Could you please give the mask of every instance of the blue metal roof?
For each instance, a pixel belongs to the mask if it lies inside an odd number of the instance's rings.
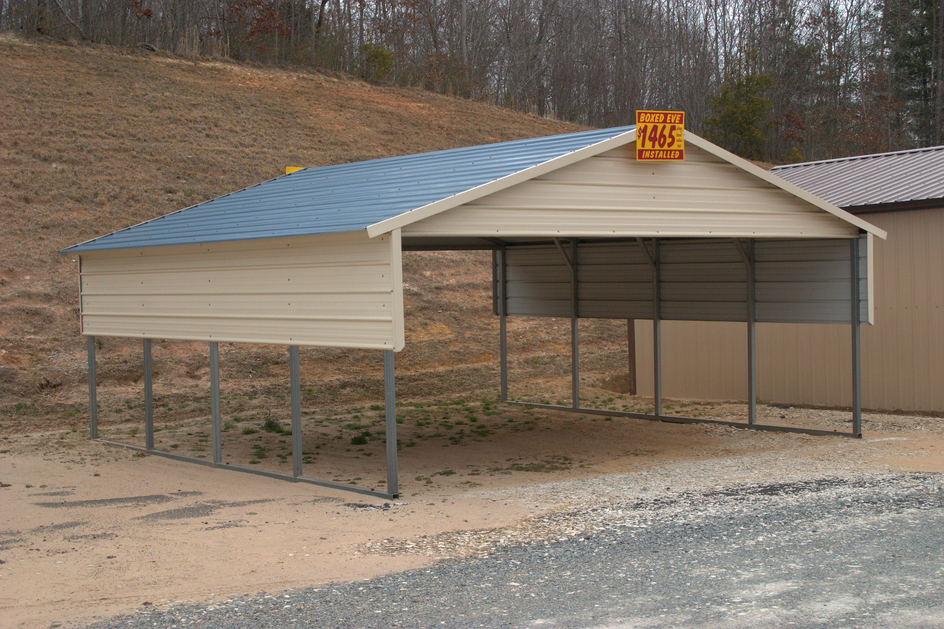
[[[74,252],[229,241],[355,231],[561,157],[630,131],[632,126],[476,146],[302,170],[67,248],[62,252]]]

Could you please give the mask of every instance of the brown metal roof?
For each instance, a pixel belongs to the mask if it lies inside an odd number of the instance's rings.
[[[944,145],[927,148],[781,166],[771,169],[772,173],[801,188],[841,208],[857,208],[874,205],[903,204],[944,198]]]

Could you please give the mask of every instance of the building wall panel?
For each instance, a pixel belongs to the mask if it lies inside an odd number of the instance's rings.
[[[850,319],[851,283],[850,240],[820,239],[812,242],[796,241],[797,247],[778,241],[755,240],[757,276],[757,321],[774,321],[848,323]],[[733,239],[661,239],[659,249],[661,316],[664,320],[747,321],[747,265]],[[577,257],[577,316],[582,317],[611,318],[652,318],[654,287],[652,268],[638,240],[579,243]],[[570,317],[573,312],[573,273],[556,245],[523,245],[506,248],[508,315]],[[868,313],[868,292],[863,289],[861,313]],[[562,246],[571,257],[571,244],[564,242]],[[869,278],[863,278],[861,285],[866,288]]]
[[[396,280],[400,264],[399,234],[389,234],[371,240],[362,232],[345,234],[93,252],[81,255],[81,332],[89,335],[376,348],[399,350],[403,346],[402,283]]]
[[[888,241],[874,240],[872,256],[873,324],[861,326],[863,404],[865,408],[944,412],[944,208],[867,214],[867,220],[889,233]],[[765,401],[828,406],[850,406],[852,398],[851,331],[848,325],[759,323],[757,327],[758,398]],[[746,400],[746,327],[743,323],[687,322],[663,323],[663,383],[665,394],[669,397]],[[652,338],[650,321],[636,321],[638,386],[641,394],[652,395]],[[784,283],[783,294],[796,297],[795,287],[789,286],[807,267],[801,261],[796,273],[772,271]],[[836,265],[835,279],[848,278],[848,262]],[[839,299],[834,307],[837,318],[848,311],[848,303]],[[783,315],[778,304],[768,301],[769,316]],[[829,291],[819,284],[812,287],[817,296],[828,296]],[[789,243],[788,250],[802,251],[805,245]],[[860,274],[869,271],[865,260],[861,261]],[[867,291],[870,285],[864,278],[859,289]]]
[[[850,224],[737,167],[691,145],[684,162],[635,162],[634,144],[628,144],[403,227],[405,236],[484,236],[600,237],[603,233],[615,237],[776,237],[837,238],[853,236],[858,230]]]

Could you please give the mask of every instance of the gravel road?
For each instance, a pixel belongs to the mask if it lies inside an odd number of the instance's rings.
[[[497,530],[483,552],[481,538],[465,558],[441,561],[430,568],[395,574],[367,581],[257,595],[206,604],[141,609],[135,614],[110,618],[89,626],[96,629],[160,627],[250,628],[319,627],[331,628],[446,627],[524,628],[800,627],[813,628],[944,627],[944,495],[940,474],[887,474],[850,477],[824,477],[718,489],[664,489],[630,501],[588,500],[584,506],[533,518],[526,527],[533,535],[518,535],[512,544]],[[594,479],[579,488],[588,496],[594,493],[594,483],[613,482]],[[366,552],[399,552],[394,544],[380,545]]]

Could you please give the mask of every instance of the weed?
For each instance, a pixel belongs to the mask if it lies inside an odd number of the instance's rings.
[[[258,432],[259,431],[254,428],[250,427],[247,427],[242,430],[242,434],[245,435],[250,435],[258,433]]]
[[[291,430],[284,428],[278,421],[268,417],[262,425],[262,429],[267,432],[283,435],[291,435]]]

